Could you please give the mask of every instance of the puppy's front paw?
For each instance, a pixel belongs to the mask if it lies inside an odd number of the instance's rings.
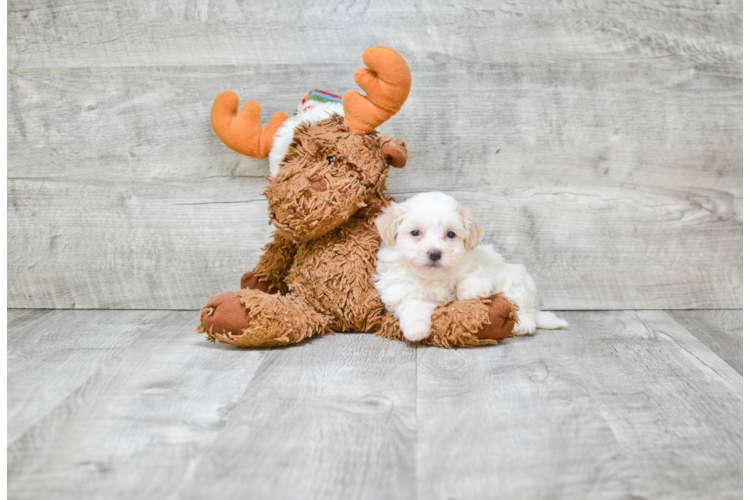
[[[429,336],[431,327],[431,322],[429,318],[427,320],[416,318],[401,318],[399,321],[401,329],[406,339],[413,342],[417,342],[426,338]]]
[[[494,286],[492,281],[488,278],[471,278],[465,280],[458,285],[457,290],[457,298],[460,300],[470,300],[482,298],[487,298],[491,296]]]
[[[515,326],[513,330],[513,334],[517,336],[526,336],[533,335],[537,327],[536,323],[531,319],[525,316],[519,314],[519,319]]]

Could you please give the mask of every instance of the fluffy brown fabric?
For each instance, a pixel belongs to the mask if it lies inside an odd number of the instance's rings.
[[[273,294],[281,291],[269,281],[261,280],[252,271],[244,274],[241,279],[241,289],[256,289],[264,292]]]
[[[383,194],[389,164],[381,148],[387,143],[403,163],[409,156],[402,141],[373,134],[362,135],[351,132],[338,114],[330,119],[298,127],[280,171],[270,182],[265,192],[269,200],[270,219],[277,229],[254,271],[245,275],[241,284],[251,289],[231,293],[243,297],[242,303],[224,298],[218,308],[215,296],[203,310],[198,331],[209,333],[209,339],[245,346],[282,345],[329,331],[349,331],[376,332],[380,327],[384,311],[372,282],[380,240],[373,221],[390,200]],[[277,289],[283,294],[271,301],[262,302],[264,288]],[[238,333],[237,320],[247,316],[249,324]],[[308,325],[295,335],[287,325]],[[321,179],[325,181],[326,190],[313,188],[321,185]],[[258,310],[271,307],[262,314]]]
[[[370,200],[383,198],[380,189],[387,174],[387,167],[379,138],[372,134],[361,135],[350,132],[340,115],[334,115],[329,119],[311,125],[305,124],[298,127],[278,174],[272,178],[264,194],[268,197],[271,222],[277,227],[279,235],[296,243],[300,243],[323,236],[346,221],[360,210],[367,207]],[[326,190],[320,190],[313,188],[320,185],[320,179],[325,180]]]
[[[274,232],[272,241],[262,248],[264,252],[261,256],[257,265],[253,273],[257,276],[259,280],[269,282],[283,294],[287,294],[288,290],[286,285],[285,278],[292,263],[297,247],[292,241],[279,235],[279,232]]]
[[[206,306],[201,310],[201,324],[197,330],[208,335],[210,341],[218,340],[241,347],[268,347],[286,345],[299,342],[315,335],[323,335],[327,330],[328,318],[314,310],[302,297],[273,295],[256,290],[243,289],[235,292],[228,292],[220,295],[232,294],[239,298],[240,304],[235,300],[222,300],[216,309]],[[212,317],[221,313],[225,316],[235,316],[238,310],[243,310],[249,319],[244,329],[237,331],[226,330],[213,322]]]
[[[372,282],[381,240],[373,221],[390,201],[383,193],[390,161],[403,166],[409,157],[403,141],[373,133],[362,134],[351,131],[340,116],[334,114],[330,119],[298,127],[278,174],[271,179],[265,193],[269,200],[269,214],[276,231],[254,271],[242,282],[250,288],[214,296],[202,310],[199,331],[207,333],[210,341],[218,340],[242,347],[260,347],[286,345],[330,331],[372,332],[390,338],[402,338],[398,324],[391,315],[387,316]],[[424,343],[443,347],[493,344],[506,330],[488,331],[489,338],[479,338],[476,334],[491,323],[489,300],[453,301],[438,307],[433,318],[433,334]],[[279,289],[279,294],[264,293],[265,287]],[[320,189],[324,180],[326,189]]]
[[[513,316],[516,309],[501,293],[487,299],[478,299],[466,301],[451,300],[437,307],[432,317],[432,326],[430,336],[414,344],[430,345],[447,348],[456,347],[474,347],[484,345],[496,344],[498,340],[512,335],[513,320],[508,321],[508,317],[496,319],[502,327],[491,331],[498,336],[481,338],[476,334],[490,325],[490,307],[495,304],[494,311],[509,310]],[[398,321],[389,311],[383,319],[382,328],[376,335],[395,340],[402,340],[411,343],[403,337]]]

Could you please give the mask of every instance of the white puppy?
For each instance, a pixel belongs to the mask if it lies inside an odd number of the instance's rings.
[[[404,335],[408,340],[418,341],[427,337],[430,332],[432,314],[436,306],[454,298],[465,300],[488,297],[500,291],[518,306],[518,322],[513,330],[516,335],[531,335],[537,328],[552,329],[566,327],[568,323],[549,312],[539,311],[536,284],[523,265],[506,263],[502,256],[489,244],[479,245],[485,231],[453,197],[439,192],[419,193],[403,203],[389,205],[375,222],[382,239],[375,277],[375,285],[386,308],[398,319]]]

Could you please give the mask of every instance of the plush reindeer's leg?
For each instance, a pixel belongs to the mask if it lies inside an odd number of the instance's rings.
[[[213,296],[201,311],[201,322],[196,332],[206,333],[212,342],[217,340],[242,347],[267,347],[293,344],[310,337],[325,334],[330,319],[318,313],[300,296],[284,296],[277,294],[272,295],[258,290],[245,289]]]
[[[281,291],[269,281],[261,280],[255,275],[254,271],[251,271],[244,274],[241,279],[241,289],[250,289],[259,290],[266,293],[274,294]]]
[[[482,326],[475,336],[480,339],[490,339],[499,340],[511,336],[513,328],[518,320],[517,312],[517,307],[501,294],[491,297],[488,305],[489,323]]]
[[[497,343],[497,341],[512,335],[512,330],[515,323],[515,307],[503,296],[499,294],[486,299],[478,299],[466,301],[458,301],[452,300],[437,307],[432,317],[432,326],[430,336],[418,343],[422,344],[448,348],[453,347],[470,347]],[[384,317],[381,330],[375,334],[392,339],[404,340],[403,335],[399,327],[399,322],[391,313],[387,313]]]

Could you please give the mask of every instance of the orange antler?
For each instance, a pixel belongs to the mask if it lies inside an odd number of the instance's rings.
[[[397,113],[407,98],[410,90],[411,82],[411,75],[408,65],[398,52],[390,48],[382,46],[374,46],[365,50],[363,54],[363,61],[368,68],[360,68],[356,70],[354,77],[355,82],[366,92],[367,96],[363,96],[354,90],[348,90],[343,97],[346,124],[354,131],[360,133],[368,133]]]
[[[236,152],[257,158],[264,158],[268,156],[272,146],[275,132],[288,117],[287,113],[277,112],[272,116],[265,128],[261,125],[260,106],[257,102],[251,100],[246,102],[238,116],[237,112],[239,101],[238,97],[233,91],[224,91],[215,99],[211,112],[211,123],[214,130],[223,143]]]

